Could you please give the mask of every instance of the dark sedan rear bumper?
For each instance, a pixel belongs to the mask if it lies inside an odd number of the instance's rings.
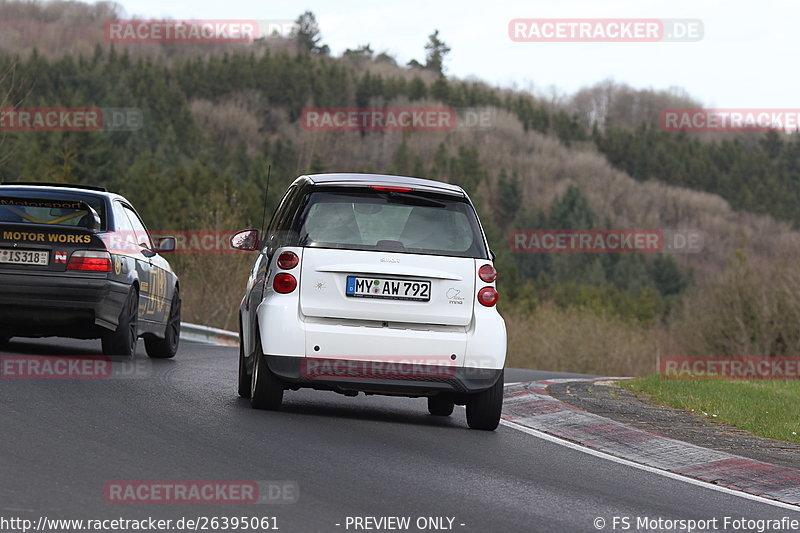
[[[50,336],[54,335],[78,338],[97,338],[105,330],[115,330],[130,288],[125,284],[110,280],[103,276],[72,275],[65,273],[15,273],[1,272],[0,277],[0,335],[29,337]]]

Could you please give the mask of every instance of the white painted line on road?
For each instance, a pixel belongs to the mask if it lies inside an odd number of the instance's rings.
[[[516,423],[502,418],[500,424],[544,440],[597,457],[672,479],[716,491],[784,509],[800,512],[799,506],[786,503],[712,484],[682,475],[641,464],[580,445]]]

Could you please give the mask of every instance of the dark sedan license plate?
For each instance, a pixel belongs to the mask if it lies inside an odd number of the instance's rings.
[[[371,298],[413,301],[430,301],[431,281],[377,278],[356,276],[347,276],[346,295],[350,297]]]
[[[0,263],[30,265],[48,265],[49,259],[49,253],[45,251],[17,250],[9,250],[5,249],[0,251]]]

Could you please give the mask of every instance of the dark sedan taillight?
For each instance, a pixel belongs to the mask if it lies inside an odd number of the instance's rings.
[[[89,271],[100,272],[111,272],[112,268],[110,252],[104,251],[99,251],[79,250],[72,253],[67,266],[67,270]]]

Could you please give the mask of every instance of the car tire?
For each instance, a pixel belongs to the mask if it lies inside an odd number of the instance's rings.
[[[147,354],[150,358],[161,359],[166,359],[173,358],[176,354],[178,349],[180,337],[181,311],[181,300],[176,286],[170,306],[170,311],[165,330],[165,336],[161,338],[154,336],[149,336],[145,337],[145,346]]]
[[[272,373],[267,364],[263,353],[259,335],[256,339],[255,359],[251,379],[251,389],[250,398],[251,406],[256,409],[273,410],[278,410],[282,403],[284,388],[283,382]]]
[[[429,414],[436,416],[450,416],[454,409],[455,404],[452,397],[440,394],[435,396],[429,396],[427,399]]]
[[[139,297],[137,289],[133,288],[130,292],[120,314],[119,322],[116,331],[105,333],[101,338],[102,350],[105,355],[122,356],[132,357],[135,353],[138,336],[138,303]]]
[[[466,415],[468,426],[472,429],[487,430],[492,431],[496,429],[499,424],[502,410],[504,385],[504,373],[501,371],[497,381],[491,388],[473,395],[467,400],[466,407]]]
[[[238,393],[241,398],[251,398],[252,376],[247,371],[244,359],[244,349],[243,336],[240,324],[239,339],[238,380]]]

